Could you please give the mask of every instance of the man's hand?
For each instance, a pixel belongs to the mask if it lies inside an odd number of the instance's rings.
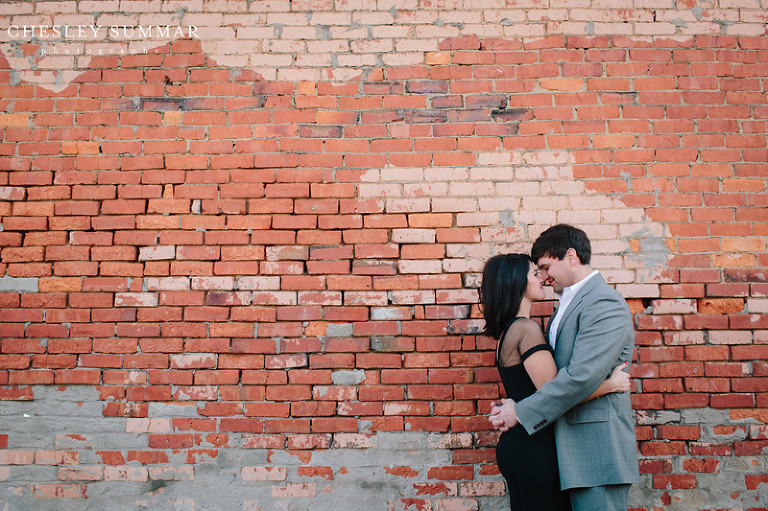
[[[489,419],[494,429],[505,432],[519,424],[515,409],[515,402],[511,399],[502,399],[501,403],[495,402],[491,403],[491,411],[489,417]]]

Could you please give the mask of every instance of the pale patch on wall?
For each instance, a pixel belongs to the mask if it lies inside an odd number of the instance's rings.
[[[643,209],[626,207],[618,194],[611,196],[590,189],[588,181],[574,178],[574,157],[569,151],[511,151],[478,153],[478,165],[471,167],[405,169],[398,173],[398,183],[387,182],[387,209],[404,208],[403,201],[415,201],[414,197],[428,196],[426,210],[435,212],[446,204],[452,205],[458,226],[480,228],[480,243],[449,243],[446,248],[448,257],[466,257],[464,270],[476,271],[487,258],[498,253],[529,252],[532,241],[546,228],[556,223],[569,223],[583,228],[593,242],[593,267],[601,270],[610,282],[619,284],[667,281],[663,274],[670,252],[667,242],[669,234],[665,225],[648,219]],[[363,180],[370,183],[383,183],[390,168],[368,170]],[[381,191],[377,186],[361,187],[359,193],[360,198],[379,197]]]

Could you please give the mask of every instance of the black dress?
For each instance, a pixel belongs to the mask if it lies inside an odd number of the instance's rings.
[[[507,483],[512,511],[571,511],[570,503],[566,492],[560,490],[560,486],[553,427],[549,427],[532,436],[528,435],[521,424],[501,434],[496,451],[497,464]],[[507,397],[519,401],[535,392],[536,388],[522,363],[529,356],[539,350],[552,350],[541,334],[541,342],[533,342],[529,339],[526,346],[521,345],[520,339],[507,339],[506,343],[515,342],[520,362],[510,366],[504,366],[500,356],[505,338],[512,325],[518,318],[514,318],[502,334],[497,351],[497,365]]]

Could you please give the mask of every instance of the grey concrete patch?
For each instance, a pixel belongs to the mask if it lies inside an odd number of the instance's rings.
[[[365,371],[361,369],[355,370],[344,370],[334,371],[332,374],[332,380],[335,385],[347,386],[356,385],[363,383],[366,380]]]
[[[407,509],[409,499],[422,500],[433,509],[456,509],[486,511],[508,511],[509,502],[506,496],[465,496],[464,483],[501,482],[501,476],[481,476],[479,466],[473,466],[471,480],[445,481],[431,475],[431,469],[455,466],[454,450],[472,449],[474,433],[440,434],[425,432],[377,432],[368,436],[355,433],[329,434],[329,449],[243,449],[243,433],[213,433],[227,437],[225,447],[217,447],[206,438],[210,432],[166,430],[174,418],[196,417],[196,406],[150,403],[150,410],[155,420],[102,416],[103,403],[95,389],[85,386],[34,387],[34,402],[4,402],[0,421],[8,438],[8,450],[31,451],[44,461],[54,455],[38,451],[57,450],[76,454],[77,465],[3,464],[0,479],[0,511],[69,511],[138,510],[201,511],[240,510],[337,511]],[[749,507],[766,498],[768,485],[762,484],[751,490],[744,487],[744,474],[762,474],[768,470],[766,456],[711,456],[717,463],[714,473],[696,473],[696,489],[654,488],[654,478],[646,473],[630,492],[630,507],[661,506],[665,493],[673,499],[665,511],[688,511],[692,509]],[[639,414],[637,423],[651,426],[673,424],[699,426],[702,430],[701,443],[742,441],[744,431],[728,436],[714,435],[714,426],[730,423],[727,410],[688,409]],[[149,449],[149,438],[153,435],[192,435],[196,440],[190,448]],[[167,461],[143,464],[129,456],[130,451],[166,453]],[[362,371],[337,371],[335,383],[351,383],[365,376]],[[59,470],[82,468],[85,480],[60,480]],[[275,479],[252,471],[244,479],[244,468],[279,471]],[[41,494],[62,491],[68,498],[43,498]],[[101,480],[88,480],[87,474],[95,473]],[[422,493],[427,486],[436,493]]]
[[[56,466],[38,465],[19,465],[10,467],[8,481],[14,484],[31,483],[33,484],[40,481],[56,481],[58,470]]]
[[[351,337],[353,334],[353,325],[350,323],[340,323],[338,324],[328,324],[326,328],[326,337]]]
[[[39,289],[38,284],[39,279],[36,277],[16,277],[4,276],[0,278],[0,292],[38,293]]]
[[[641,411],[636,413],[636,421],[638,425],[653,425],[675,423],[680,422],[681,415],[679,412],[664,410],[650,410],[648,411]]]
[[[195,403],[181,404],[173,404],[154,402],[149,404],[149,412],[148,414],[150,418],[200,418],[197,412],[197,407]]]

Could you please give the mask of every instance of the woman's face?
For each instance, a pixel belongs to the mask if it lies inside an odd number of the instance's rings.
[[[545,299],[545,291],[540,276],[539,271],[533,263],[531,263],[528,275],[528,281],[525,296],[531,301],[537,301]]]

